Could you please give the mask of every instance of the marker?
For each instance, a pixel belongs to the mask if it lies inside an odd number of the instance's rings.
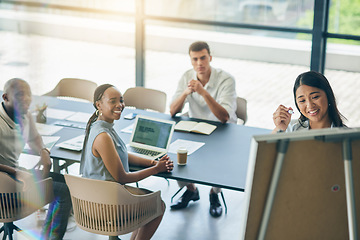
[[[289,114],[293,114],[295,112],[291,109],[289,109],[288,112]]]

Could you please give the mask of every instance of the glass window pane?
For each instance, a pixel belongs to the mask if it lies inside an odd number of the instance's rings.
[[[337,97],[338,108],[341,113],[347,118],[346,125],[350,127],[360,127],[360,112],[355,110],[354,111],[354,106],[360,106],[359,90],[360,88],[360,72],[359,65],[360,67],[360,41],[357,42],[359,45],[354,45],[352,40],[342,40],[341,43],[327,43],[326,66],[325,75],[328,79],[333,89],[336,99]],[[330,40],[334,41],[337,39],[332,39]]]
[[[34,12],[48,14],[63,15],[83,17],[87,17],[103,19],[116,19],[127,20],[126,17],[135,14],[135,0],[100,0],[102,1],[94,0],[70,0],[66,1],[58,0],[52,0],[50,4],[48,0],[33,0],[31,1],[22,1],[23,4],[10,3],[11,1],[4,3],[0,2],[0,9],[4,9],[17,11]],[[110,13],[106,13],[107,10]]]
[[[120,91],[124,91],[129,87],[135,86],[135,51],[134,46],[135,40],[135,17],[128,13],[134,12],[135,8],[134,1],[126,0],[110,0],[98,1],[93,0],[83,1],[65,1],[53,0],[51,4],[92,9],[95,11],[82,11],[81,9],[69,10],[69,8],[58,8],[45,4],[34,7],[0,3],[1,12],[0,33],[0,89],[9,78],[19,77],[30,82],[34,94],[43,94],[49,91],[63,78],[70,77],[88,79],[99,84],[110,83],[118,87]],[[107,13],[106,10],[128,12],[124,15]]]
[[[357,35],[360,35],[360,2],[357,0],[331,0],[330,8],[329,13],[329,18],[328,31],[332,33]]]
[[[203,40],[209,43],[213,57],[211,65],[216,68],[220,68],[234,76],[236,80],[237,94],[248,100],[248,121],[246,125],[260,127],[273,128],[272,115],[280,103],[295,108],[292,92],[292,88],[296,78],[300,73],[309,70],[310,61],[311,41],[276,37],[263,37],[272,33],[264,31],[258,31],[256,36],[243,34],[225,33],[221,31],[198,29],[190,29],[187,24],[175,24],[164,26],[159,26],[147,21],[146,30],[147,47],[146,54],[146,87],[162,90],[167,93],[167,106],[169,106],[179,80],[184,72],[192,67],[188,54],[188,48],[191,43],[197,40]],[[193,28],[198,25],[191,25]]]
[[[146,12],[148,15],[152,15],[203,20],[237,23],[244,23],[275,26],[298,27],[299,25],[299,21],[310,13],[313,12],[314,0],[266,0],[262,1],[240,0],[174,0],[170,1],[166,0],[146,0]],[[312,28],[312,18],[309,22],[301,23],[305,28]]]
[[[35,35],[24,35],[12,32],[0,31],[0,69],[0,89],[2,89],[5,82],[14,77],[19,77],[29,82],[34,94],[40,95],[52,90],[61,79],[66,77],[81,78],[93,81],[99,84],[108,83],[115,85],[120,91],[124,92],[127,88],[135,85],[135,52],[133,48],[119,46],[108,44],[102,44],[84,41],[72,40]]]

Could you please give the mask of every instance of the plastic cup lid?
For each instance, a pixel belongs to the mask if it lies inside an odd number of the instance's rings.
[[[186,148],[182,147],[178,148],[177,152],[180,153],[187,153],[188,152]]]

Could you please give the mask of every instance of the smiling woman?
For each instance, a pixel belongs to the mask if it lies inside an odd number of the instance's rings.
[[[328,100],[325,91],[318,88],[305,85],[301,85],[296,91],[296,104],[301,113],[303,117],[307,118],[311,124],[311,128],[315,129],[316,128],[327,128],[331,126],[331,124],[328,112]]]
[[[116,182],[123,184],[136,182],[155,174],[162,172],[171,172],[173,168],[173,163],[167,155],[164,156],[158,161],[147,159],[128,153],[126,145],[117,133],[113,127],[115,120],[119,120],[122,112],[125,106],[122,93],[111,84],[104,84],[99,86],[95,89],[93,106],[96,110],[89,120],[87,125],[83,149],[81,157],[80,170],[83,177],[88,178]],[[150,239],[158,227],[162,219],[166,204],[162,203],[161,208],[161,214],[148,223],[141,226],[133,232],[131,239]],[[133,172],[129,172],[129,164],[146,167],[145,169]],[[149,190],[135,189],[138,195],[148,194]],[[147,203],[152,206],[156,206],[156,201]],[[108,239],[119,239],[116,237],[111,237]]]
[[[337,108],[335,97],[331,87],[325,76],[320,73],[314,71],[310,71],[300,74],[297,78],[294,85],[293,92],[296,106],[300,113],[300,117],[295,124],[290,124],[291,117],[291,113],[288,112],[293,108],[280,105],[273,115],[273,120],[276,127],[272,132],[285,131],[295,131],[303,129],[315,129],[335,127],[344,127],[345,125],[343,122],[344,117]]]

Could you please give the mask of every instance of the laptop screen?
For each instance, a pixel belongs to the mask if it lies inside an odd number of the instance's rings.
[[[143,144],[155,147],[166,149],[169,139],[171,135],[173,124],[139,117],[133,135],[132,142],[137,143]]]

